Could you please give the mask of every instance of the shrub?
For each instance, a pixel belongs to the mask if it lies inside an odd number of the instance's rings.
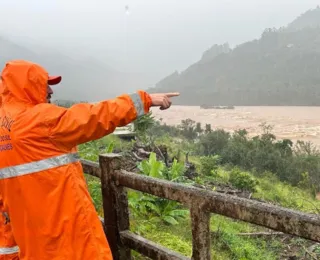
[[[190,119],[185,119],[187,120],[182,120],[180,125],[177,127],[180,129],[180,133],[187,139],[190,140],[194,140],[198,135],[198,131],[201,131],[201,125],[197,125],[196,122]]]
[[[242,190],[246,190],[251,192],[255,192],[256,190],[256,186],[258,185],[258,181],[253,178],[249,173],[241,171],[240,169],[236,168],[234,168],[231,172],[229,182],[235,187]]]
[[[218,169],[221,159],[222,158],[218,155],[213,155],[215,156],[204,156],[200,158],[200,168],[201,174],[207,176],[211,175],[211,173],[216,171]]]
[[[218,154],[222,155],[223,150],[227,147],[230,138],[230,134],[224,130],[220,129],[212,132],[208,132],[207,134],[201,136],[200,139],[199,143],[198,148],[200,155],[205,155],[205,156]]]
[[[147,130],[154,126],[156,123],[156,122],[151,112],[148,113],[142,116],[137,118],[134,122],[134,130],[139,133],[144,134],[148,131]]]

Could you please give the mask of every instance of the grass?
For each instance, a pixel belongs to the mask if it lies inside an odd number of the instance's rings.
[[[308,213],[319,214],[320,212],[320,201],[316,200],[311,190],[306,189],[297,187],[280,181],[276,176],[270,173],[266,173],[258,177],[254,173],[247,172],[250,176],[258,181],[256,188],[256,192],[252,193],[252,198],[259,199],[284,207],[297,210],[303,211]],[[230,179],[230,171],[226,170],[226,167],[219,167],[214,176],[206,176],[201,178],[203,182],[210,181],[227,184]]]
[[[242,237],[236,234],[241,233],[247,233],[256,232],[260,229],[250,224],[230,219],[217,215],[213,215],[211,218],[211,231],[213,231],[212,241],[213,247],[220,251],[225,251],[229,253],[228,258],[229,259],[275,259],[275,254],[270,250],[268,246],[263,240],[259,240],[251,238]]]
[[[257,192],[253,196],[253,197],[273,202],[282,206],[293,209],[300,210],[305,212],[319,214],[320,206],[320,201],[316,200],[310,191],[306,190],[281,182],[274,176],[269,174],[260,178],[259,179],[259,184],[257,188]]]
[[[237,235],[238,233],[245,232],[254,232],[258,229],[249,224],[236,221],[217,215],[212,215],[210,223],[210,227],[212,232],[212,242],[211,251],[212,259],[220,260],[221,259],[271,259],[276,259],[276,255],[270,250],[274,243],[271,245],[260,239],[244,238]],[[192,243],[190,223],[190,219],[189,218],[175,226],[158,225],[143,231],[141,235],[150,240],[156,242],[165,247],[178,252],[186,256],[190,257],[192,253]],[[144,226],[143,221],[141,221],[141,225]]]

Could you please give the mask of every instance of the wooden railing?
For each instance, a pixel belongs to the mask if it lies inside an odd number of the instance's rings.
[[[312,214],[308,214],[252,200],[187,186],[180,184],[158,179],[121,170],[121,156],[117,154],[108,154],[99,156],[99,163],[93,163],[82,159],[82,163],[85,173],[101,178],[104,215],[104,228],[115,260],[127,260],[131,259],[131,253],[130,249],[134,250],[152,259],[182,259],[186,260],[191,259],[163,247],[131,232],[130,231],[128,201],[126,187],[135,190],[151,194],[160,197],[180,202],[190,209],[192,228],[192,259],[197,260],[211,260],[210,239],[210,214],[214,213],[262,226],[271,229],[315,241],[320,243],[320,216]]]

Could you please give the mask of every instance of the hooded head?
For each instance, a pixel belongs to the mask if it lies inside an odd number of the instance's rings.
[[[2,76],[1,76],[3,88],[2,92],[2,102],[7,103],[15,102],[22,103],[29,105],[36,105],[42,103],[46,103],[50,102],[50,98],[52,91],[49,85],[54,85],[60,83],[61,79],[61,76],[54,77],[50,77],[47,71],[39,65],[31,62],[20,60],[15,60],[7,63],[5,67],[2,72]]]

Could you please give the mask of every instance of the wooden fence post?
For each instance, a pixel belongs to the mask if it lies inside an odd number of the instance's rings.
[[[120,232],[124,231],[129,229],[129,219],[128,200],[126,191],[122,186],[117,186],[114,180],[114,172],[121,169],[121,155],[117,154],[105,154],[99,156],[99,161],[101,169],[101,183],[103,202],[105,231],[114,260],[131,260],[131,251],[124,246],[121,241],[120,236]]]
[[[202,207],[200,202],[194,202],[191,207],[190,211],[192,226],[192,245],[193,247],[192,260],[211,260],[211,250],[210,227],[210,212],[207,211]]]

